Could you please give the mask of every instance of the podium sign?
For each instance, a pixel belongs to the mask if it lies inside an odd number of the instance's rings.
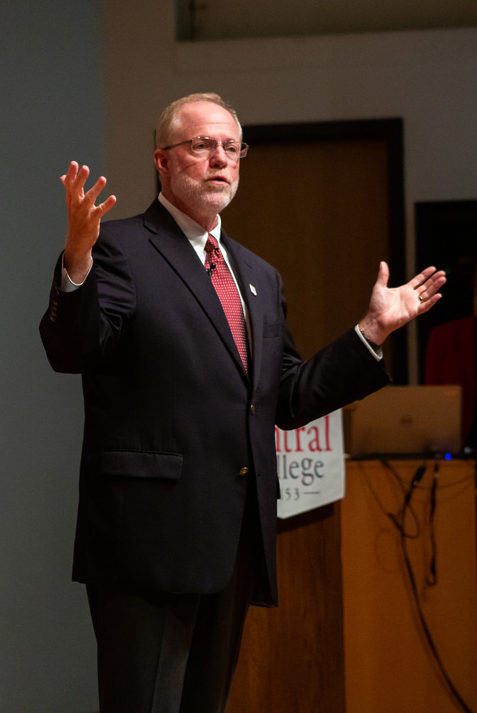
[[[278,517],[284,519],[313,509],[332,502],[344,497],[345,483],[345,467],[344,460],[341,409],[294,430],[284,431],[275,426],[278,477],[280,482],[281,497],[278,502]]]

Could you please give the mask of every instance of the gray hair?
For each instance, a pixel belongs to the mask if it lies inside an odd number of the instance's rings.
[[[227,110],[236,122],[240,132],[240,136],[242,136],[242,130],[237,113],[233,107],[227,103],[217,93],[194,93],[178,99],[169,104],[162,112],[158,120],[155,134],[156,144],[156,148],[164,147],[169,141],[171,127],[176,118],[179,111],[185,104],[207,101],[218,105]]]

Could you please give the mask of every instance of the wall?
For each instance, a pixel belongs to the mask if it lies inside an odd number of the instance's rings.
[[[153,128],[158,110],[170,100],[188,91],[217,89],[237,105],[244,123],[292,122],[403,116],[406,134],[406,205],[409,249],[413,243],[413,205],[416,200],[477,197],[476,119],[477,29],[297,39],[240,40],[177,46],[174,41],[172,0],[138,0],[134,3],[102,1],[103,27],[99,24],[100,0],[46,0],[38,5],[19,0],[3,8],[0,52],[2,71],[2,239],[1,282],[4,294],[2,317],[2,490],[0,524],[0,652],[1,670],[0,709],[13,713],[88,713],[96,708],[94,644],[82,587],[69,583],[82,415],[79,378],[51,373],[39,342],[37,324],[46,304],[52,267],[62,244],[65,225],[62,189],[58,179],[72,157],[90,164],[95,175],[106,171],[119,198],[113,217],[141,210],[154,195],[155,181],[151,157]],[[102,75],[102,35],[105,49],[105,86]],[[103,110],[108,118],[104,132]]]
[[[2,6],[2,41],[0,45],[2,98],[1,127],[2,158],[0,223],[2,240],[0,268],[3,299],[1,334],[1,396],[0,603],[0,710],[10,713],[86,713],[97,710],[94,641],[82,586],[70,583],[71,561],[76,503],[78,463],[82,420],[79,378],[56,375],[50,370],[40,343],[37,324],[46,306],[53,267],[63,242],[65,230],[64,191],[58,179],[72,157],[102,168],[104,143],[99,0],[45,0],[39,4],[18,0]]]
[[[172,0],[142,0],[118,7],[114,0],[104,0],[106,31],[105,79],[107,90],[108,129],[107,163],[113,189],[118,195],[117,216],[141,210],[154,193],[154,174],[151,159],[153,129],[158,111],[170,100],[190,91],[217,90],[236,106],[244,124],[394,117],[403,117],[405,124],[405,179],[408,271],[414,268],[414,201],[473,198],[477,197],[477,143],[474,136],[477,123],[477,93],[474,88],[477,69],[477,29],[422,31],[303,38],[236,40],[178,44],[174,42],[174,16]],[[411,379],[416,379],[415,350],[411,354]],[[360,316],[350,313],[350,323]]]

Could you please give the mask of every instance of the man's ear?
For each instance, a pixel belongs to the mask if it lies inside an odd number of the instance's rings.
[[[169,168],[168,164],[169,160],[166,152],[160,149],[156,149],[154,152],[154,162],[157,169],[160,175],[164,175],[168,173]]]

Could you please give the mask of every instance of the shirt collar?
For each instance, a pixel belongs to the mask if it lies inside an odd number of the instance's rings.
[[[158,197],[159,201],[172,216],[180,228],[193,246],[197,246],[204,250],[209,233],[220,243],[221,225],[221,218],[219,214],[217,217],[217,225],[211,231],[207,231],[193,219],[173,205],[161,192]]]

